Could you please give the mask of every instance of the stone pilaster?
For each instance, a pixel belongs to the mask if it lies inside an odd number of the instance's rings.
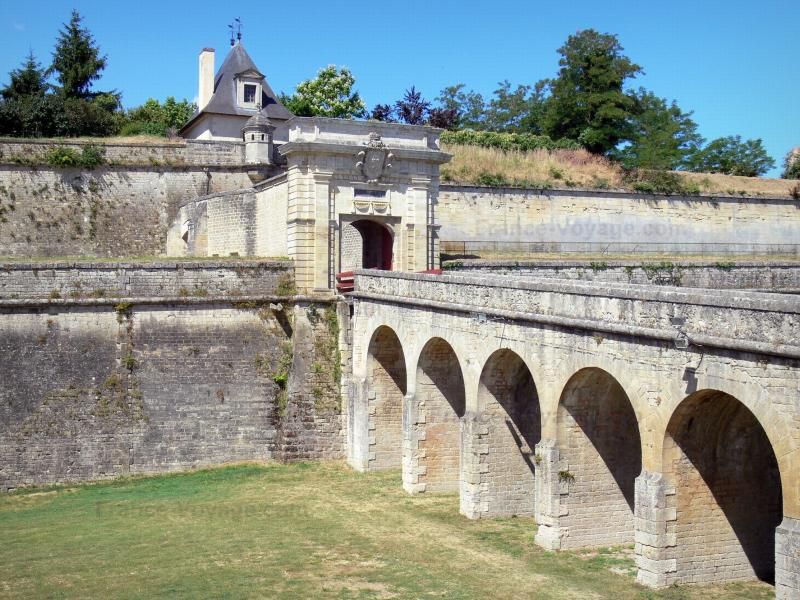
[[[370,456],[370,440],[374,435],[374,431],[370,431],[370,425],[369,408],[367,395],[368,387],[365,380],[355,380],[351,383],[347,417],[348,431],[348,462],[355,470],[363,472],[368,469]]]
[[[673,582],[676,572],[676,560],[673,555],[676,544],[676,534],[674,530],[676,519],[676,510],[674,506],[675,490],[673,485],[669,485],[662,474],[643,471],[635,482],[635,558],[638,569],[637,579],[640,584],[656,588],[664,587]]]
[[[536,472],[535,484],[536,494],[536,518],[538,529],[535,539],[537,544],[548,550],[560,550],[562,545],[562,539],[568,532],[561,524],[561,517],[566,516],[566,507],[562,508],[561,498],[568,493],[568,482],[561,480],[559,473],[567,469],[560,457],[560,453],[555,440],[549,439],[542,439],[536,446],[535,452]]]
[[[484,479],[488,469],[486,462],[488,454],[488,439],[489,428],[482,416],[472,413],[467,413],[461,420],[461,478],[460,485],[460,513],[471,519],[478,519],[489,511],[488,487]]]
[[[800,597],[800,519],[785,517],[776,530],[775,541],[775,588],[777,600],[795,600]]]
[[[403,487],[409,494],[417,494],[425,491],[424,477],[426,470],[424,463],[424,456],[425,450],[421,446],[420,442],[425,440],[425,425],[426,419],[424,405],[413,394],[409,394],[404,397],[402,422],[403,434],[402,461],[402,471]]]

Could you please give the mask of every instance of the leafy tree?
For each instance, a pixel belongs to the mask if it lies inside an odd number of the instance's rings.
[[[395,113],[399,121],[413,125],[421,125],[425,123],[427,119],[428,112],[431,106],[429,102],[423,98],[421,93],[412,85],[411,89],[406,90],[402,99],[396,102],[394,108]]]
[[[444,88],[436,99],[439,106],[442,110],[453,111],[458,115],[457,127],[479,130],[485,129],[486,114],[486,107],[482,95],[473,91],[465,91],[463,82],[455,85]]]
[[[385,122],[394,122],[394,111],[393,107],[387,104],[377,104],[370,113],[369,118],[373,120]]]
[[[61,86],[60,90],[67,98],[88,98],[92,96],[90,90],[92,83],[100,78],[101,71],[106,67],[107,57],[101,54],[89,30],[82,26],[82,18],[77,11],[73,9],[70,21],[60,32],[53,55],[53,60],[50,72],[54,72]]]
[[[452,108],[446,108],[436,107],[429,109],[427,124],[436,127],[447,130],[454,130],[458,128],[459,120],[459,115],[457,110]]]
[[[545,82],[540,82],[533,86],[527,85],[518,85],[516,89],[512,91],[510,82],[506,80],[499,83],[499,87],[494,91],[493,96],[485,110],[485,128],[492,131],[537,133],[541,133],[541,115],[544,103],[544,92]]]
[[[721,173],[731,175],[754,177],[762,175],[775,166],[775,161],[767,153],[760,139],[750,139],[743,142],[738,135],[719,138],[711,141],[708,145],[691,155],[687,162],[688,170],[696,172]]]
[[[171,131],[179,128],[189,120],[196,110],[196,105],[185,99],[178,101],[170,95],[162,105],[157,99],[149,98],[143,105],[130,110],[126,116],[126,123],[120,131],[120,135],[137,135],[144,134],[165,136]]]
[[[684,113],[673,100],[669,105],[666,100],[640,87],[635,96],[638,108],[637,113],[632,119],[630,144],[612,152],[613,156],[629,168],[635,167],[660,170],[673,170],[687,167],[687,158],[697,152],[704,141],[697,131],[697,125],[691,118],[692,112]]]
[[[39,97],[44,95],[47,91],[49,86],[46,82],[46,75],[44,70],[31,51],[22,67],[11,71],[9,75],[10,81],[8,85],[0,91],[0,95],[6,100],[11,100],[29,97]]]
[[[297,85],[296,93],[290,96],[282,95],[281,102],[293,113],[300,116],[318,116],[349,119],[366,116],[366,107],[358,92],[353,91],[355,79],[351,72],[346,68],[338,69],[334,64],[320,70],[316,78],[304,81]]]
[[[623,48],[615,35],[599,33],[591,28],[569,36],[566,42],[558,51],[561,56],[557,78],[549,82],[550,96],[547,100],[542,122],[544,133],[555,139],[567,138],[578,141],[592,153],[606,153],[615,147],[620,141],[628,138],[631,116],[636,109],[636,100],[622,90],[626,81],[642,72],[641,68],[623,54]]]
[[[800,179],[800,148],[795,148],[787,153],[784,159],[784,170],[782,174],[782,178],[787,179]]]

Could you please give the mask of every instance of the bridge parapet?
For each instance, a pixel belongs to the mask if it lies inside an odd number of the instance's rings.
[[[733,290],[716,290],[629,284],[598,284],[552,279],[520,278],[505,276],[429,275],[363,270],[355,273],[355,297],[421,306],[429,308],[474,314],[476,318],[501,318],[663,340],[744,351],[800,358],[800,348],[796,341],[800,332],[800,300],[797,296]]]

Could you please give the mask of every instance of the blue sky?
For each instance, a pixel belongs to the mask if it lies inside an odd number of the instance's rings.
[[[349,66],[357,78],[357,87],[368,106],[396,100],[412,84],[432,100],[444,86],[462,83],[488,96],[502,79],[528,84],[557,73],[557,50],[571,33],[587,27],[618,35],[627,55],[644,68],[646,73],[633,82],[677,102],[685,110],[692,110],[705,138],[739,134],[745,138],[760,137],[779,166],[789,148],[800,145],[800,61],[798,57],[800,2],[793,0],[764,0],[759,2],[705,0],[661,2],[632,1],[606,2],[575,0],[568,2],[505,0],[479,2],[440,0],[391,2],[383,1],[325,1],[240,3],[211,2],[75,0],[71,2],[0,0],[0,81],[7,82],[7,72],[19,66],[30,48],[43,63],[49,63],[58,28],[69,19],[71,7],[77,8],[108,58],[108,67],[96,88],[121,90],[125,107],[137,106],[149,97],[197,97],[197,54],[204,45],[216,48],[218,66],[228,48],[228,23],[241,16],[244,45],[275,90],[291,92],[299,81],[313,76],[320,67],[330,64]]]

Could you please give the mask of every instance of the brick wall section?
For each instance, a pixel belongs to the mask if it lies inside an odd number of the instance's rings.
[[[0,164],[18,164],[23,160],[27,165],[34,161],[45,166],[48,152],[55,147],[67,147],[80,151],[86,146],[91,144],[102,148],[105,152],[106,161],[113,165],[233,167],[241,166],[244,162],[244,144],[239,142],[229,142],[194,140],[184,140],[165,143],[107,143],[101,138],[92,141],[36,140],[14,139],[0,139]]]
[[[388,328],[381,328],[376,333],[370,345],[371,388],[368,393],[369,428],[371,440],[368,470],[375,470],[401,468],[402,429],[402,416],[404,399],[406,392],[406,372],[405,359],[401,345],[393,331]]]
[[[452,349],[444,340],[435,339],[428,344],[420,356],[417,377],[416,401],[420,404],[420,421],[424,434],[420,442],[420,465],[425,469],[419,480],[424,483],[426,492],[449,491],[458,490],[460,477],[460,426],[459,419],[464,413],[465,406],[464,383],[458,361]]]
[[[269,273],[269,265],[248,265],[230,274],[217,264],[193,278],[163,284],[171,271],[143,268],[144,276],[126,271],[139,298],[45,300],[34,298],[0,301],[0,490],[26,485],[105,478],[127,473],[154,473],[241,460],[326,458],[337,459],[344,456],[338,381],[335,377],[336,311],[331,307],[334,320],[312,318],[308,299],[276,301],[278,278],[286,274],[287,264],[274,265],[275,274]],[[250,280],[247,301],[236,301],[237,296],[143,297],[148,293],[175,289],[189,281],[223,281]],[[280,387],[274,380],[287,352],[291,358],[286,402],[279,401]],[[328,311],[326,300],[314,305]]]
[[[587,369],[575,375],[565,389],[558,411],[558,431],[562,461],[566,461],[566,469],[558,477],[567,484],[568,494],[561,497],[561,506],[566,514],[560,524],[569,530],[563,541],[563,548],[588,547],[628,544],[634,541],[634,506],[635,480],[642,470],[641,445],[635,413],[625,392],[611,376],[597,369]]]
[[[772,582],[775,575],[775,530],[782,520],[781,482],[775,457],[765,432],[751,413],[733,397],[722,393],[700,393],[697,397],[688,399],[671,424],[665,451],[668,478],[674,483],[676,493],[668,499],[676,511],[676,519],[668,524],[668,533],[675,533],[675,544],[670,553],[676,561],[677,573],[674,581],[682,583],[703,583],[758,578]]]
[[[292,276],[292,264],[288,261],[222,261],[183,262],[166,261],[146,263],[121,262],[99,263],[84,262],[24,263],[12,263],[0,264],[0,300],[47,300],[56,297],[67,300],[74,299],[187,297],[272,295],[281,282]]]
[[[92,171],[38,167],[34,169],[0,165],[0,256],[23,257],[38,256],[159,256],[166,252],[168,230],[182,203],[205,194],[251,187],[245,172],[233,167],[208,170],[204,167],[102,167]]]
[[[490,358],[481,375],[478,397],[478,404],[481,411],[476,420],[486,426],[486,433],[481,436],[478,447],[487,451],[480,456],[480,494],[481,510],[477,516],[495,517],[500,516],[533,515],[535,510],[535,466],[533,452],[541,437],[541,419],[537,392],[531,375],[524,363],[515,353],[502,349]]]
[[[454,273],[493,275],[533,276],[537,278],[552,278],[576,281],[587,281],[641,284],[650,284],[713,289],[747,289],[771,291],[800,291],[800,262],[764,261],[756,262],[734,259],[703,262],[660,258],[655,256],[633,261],[619,261],[598,259],[594,261],[584,260],[536,261],[514,260],[454,260],[445,263],[445,268]]]
[[[208,200],[207,205],[208,256],[226,256],[230,255],[249,256],[255,256],[257,227],[256,214],[256,196],[252,189],[235,192],[230,192]]]

